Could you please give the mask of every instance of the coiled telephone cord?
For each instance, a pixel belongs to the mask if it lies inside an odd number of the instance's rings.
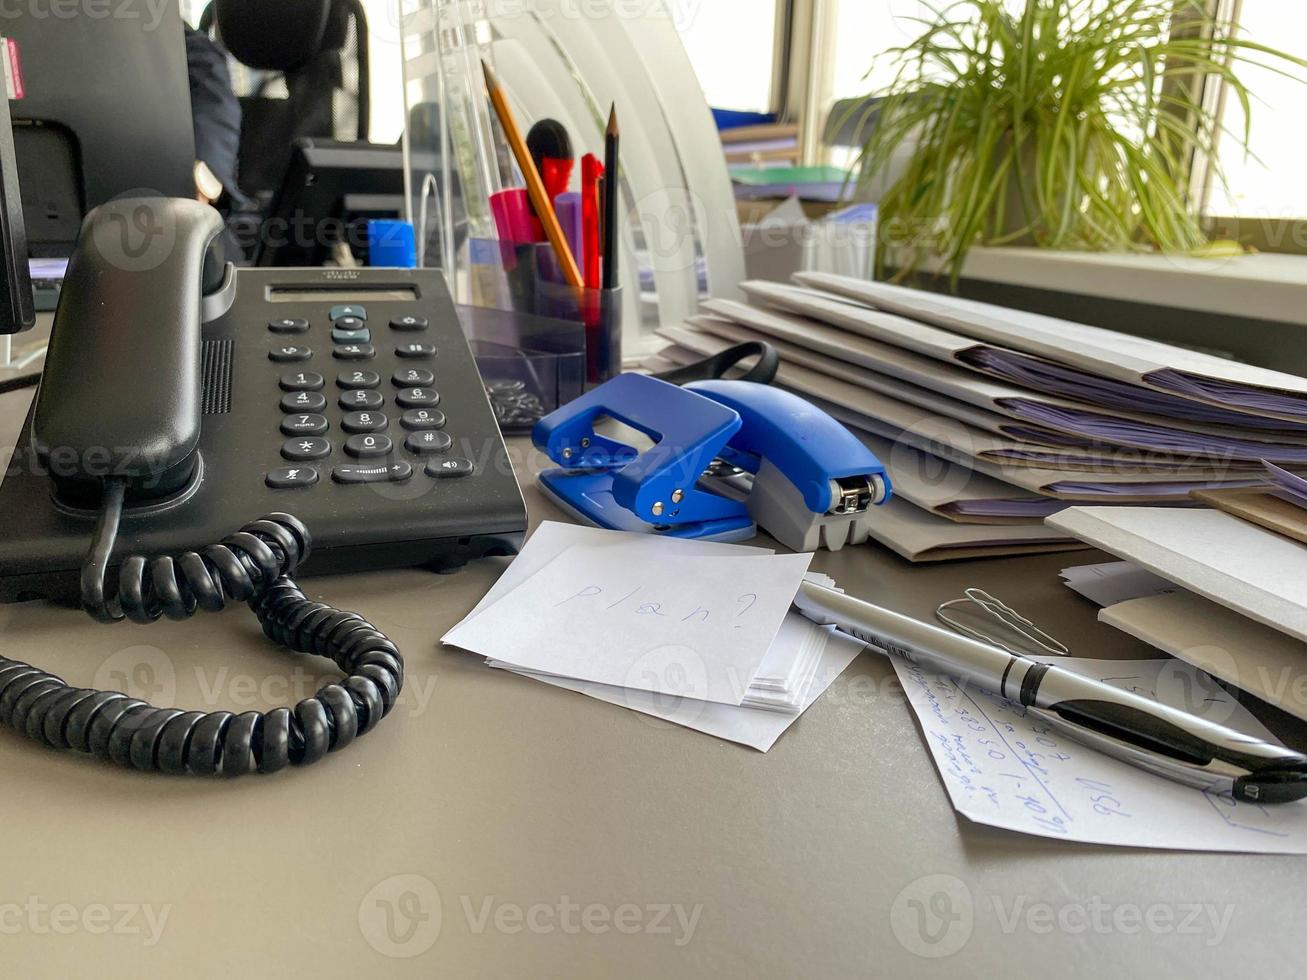
[[[308,528],[291,515],[275,513],[247,525],[220,543],[174,557],[129,556],[120,567],[117,595],[106,597],[105,579],[122,512],[125,488],[120,480],[106,482],[103,505],[82,578],[82,606],[98,621],[150,623],[162,616],[181,621],[200,611],[222,611],[228,598],[248,603],[269,638],[295,651],[329,658],[347,675],[291,708],[245,713],[188,711],[157,707],[122,693],[70,687],[63,679],[25,663],[0,656],[0,721],[49,747],[85,753],[136,769],[203,776],[264,773],[311,764],[371,730],[392,708],[403,685],[403,660],[394,642],[360,616],[308,599],[291,578],[311,550]]]

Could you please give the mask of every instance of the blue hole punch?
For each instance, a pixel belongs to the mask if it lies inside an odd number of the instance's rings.
[[[752,382],[721,380],[695,382],[682,387],[642,375],[622,374],[540,420],[533,431],[533,443],[560,467],[540,474],[540,486],[558,505],[582,522],[605,528],[723,541],[753,538],[759,525],[792,550],[832,549],[865,541],[871,508],[888,500],[892,489],[882,463],[838,422],[792,393]],[[653,442],[645,451],[595,429],[603,420],[614,420]]]

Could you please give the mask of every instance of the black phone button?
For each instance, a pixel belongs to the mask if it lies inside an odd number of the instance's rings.
[[[452,438],[442,431],[428,430],[409,434],[405,441],[405,450],[420,455],[426,455],[442,453],[450,448],[452,444]]]
[[[287,334],[308,332],[310,323],[304,318],[280,318],[269,321],[268,328],[271,332]]]
[[[317,471],[311,467],[284,467],[275,469],[266,475],[265,482],[268,487],[275,489],[285,489],[309,487],[317,483],[319,478]]]
[[[398,345],[395,349],[395,353],[398,357],[406,359],[423,359],[435,356],[437,352],[435,345],[420,343]]]
[[[325,381],[321,374],[313,372],[296,372],[283,375],[279,381],[281,389],[289,392],[300,391],[318,391],[324,387]]]
[[[334,481],[343,484],[359,484],[385,482],[399,482],[409,479],[413,472],[412,466],[404,461],[398,461],[388,465],[382,464],[367,466],[352,466],[344,465],[334,468],[332,474]]]
[[[379,432],[385,430],[388,425],[388,419],[385,414],[374,411],[357,411],[346,414],[342,420],[341,426],[346,432],[357,433]]]
[[[426,329],[428,325],[428,321],[425,317],[414,315],[407,315],[393,318],[389,321],[390,328],[401,331],[418,331]]]
[[[430,460],[424,469],[427,475],[437,479],[459,477],[470,475],[475,471],[475,466],[471,460],[459,457],[449,457],[438,460]]]
[[[349,370],[340,372],[337,378],[337,385],[343,389],[366,389],[377,388],[380,384],[380,377],[378,373],[370,370]]]
[[[392,376],[393,383],[400,387],[425,386],[434,383],[434,376],[432,372],[426,369],[418,368],[408,368],[406,369],[397,369]]]
[[[375,357],[376,353],[375,348],[369,344],[347,344],[334,347],[333,355],[336,359],[345,360],[369,360]]]
[[[382,407],[385,401],[383,396],[377,391],[369,389],[357,389],[343,392],[339,399],[340,406],[348,411],[378,409]]]
[[[313,352],[310,348],[302,346],[284,346],[270,350],[268,355],[270,360],[281,363],[303,361],[311,358]]]
[[[353,316],[343,316],[338,318],[332,316],[332,327],[333,331],[358,331],[367,329],[367,324],[364,318]]]
[[[399,405],[405,408],[436,407],[440,401],[440,396],[435,390],[423,387],[401,389],[395,397]]]
[[[446,420],[444,413],[433,409],[413,409],[404,412],[401,418],[401,425],[407,430],[421,430],[440,429],[445,426]]]
[[[331,444],[326,438],[304,437],[287,440],[283,445],[281,452],[283,457],[291,461],[303,461],[321,459],[331,454]]]
[[[319,413],[326,407],[326,399],[321,393],[310,391],[300,391],[283,395],[280,402],[281,411],[286,414],[309,413]]]
[[[356,458],[375,458],[389,455],[394,448],[391,439],[383,434],[360,434],[351,436],[345,443],[345,451],[350,455]]]
[[[322,414],[303,414],[289,415],[284,418],[280,426],[281,432],[288,436],[321,435],[328,431],[329,425],[328,421]]]

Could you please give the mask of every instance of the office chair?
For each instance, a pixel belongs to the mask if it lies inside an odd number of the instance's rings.
[[[233,77],[243,112],[238,179],[241,190],[265,209],[281,183],[290,160],[293,140],[303,137],[367,141],[369,132],[369,68],[367,19],[360,0],[212,0],[201,15],[199,29],[213,34],[227,49],[238,64]]]

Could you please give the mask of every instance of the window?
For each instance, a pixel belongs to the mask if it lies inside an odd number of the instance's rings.
[[[667,5],[710,106],[717,108],[764,112],[772,111],[772,82],[778,0],[668,0]]]
[[[1302,100],[1307,99],[1307,84],[1279,74],[1269,68],[1247,67],[1240,69],[1240,76],[1253,92],[1250,156],[1239,146],[1246,119],[1237,99],[1227,99],[1222,120],[1227,132],[1218,149],[1219,162],[1229,186],[1225,187],[1213,175],[1206,210],[1209,215],[1255,219],[1307,219],[1307,181],[1302,180],[1302,162],[1307,149],[1307,131],[1300,125]],[[1307,59],[1307,4],[1268,0],[1243,0],[1237,11],[1242,36],[1249,40],[1272,46],[1298,57]],[[1307,77],[1307,70],[1292,69]]]

